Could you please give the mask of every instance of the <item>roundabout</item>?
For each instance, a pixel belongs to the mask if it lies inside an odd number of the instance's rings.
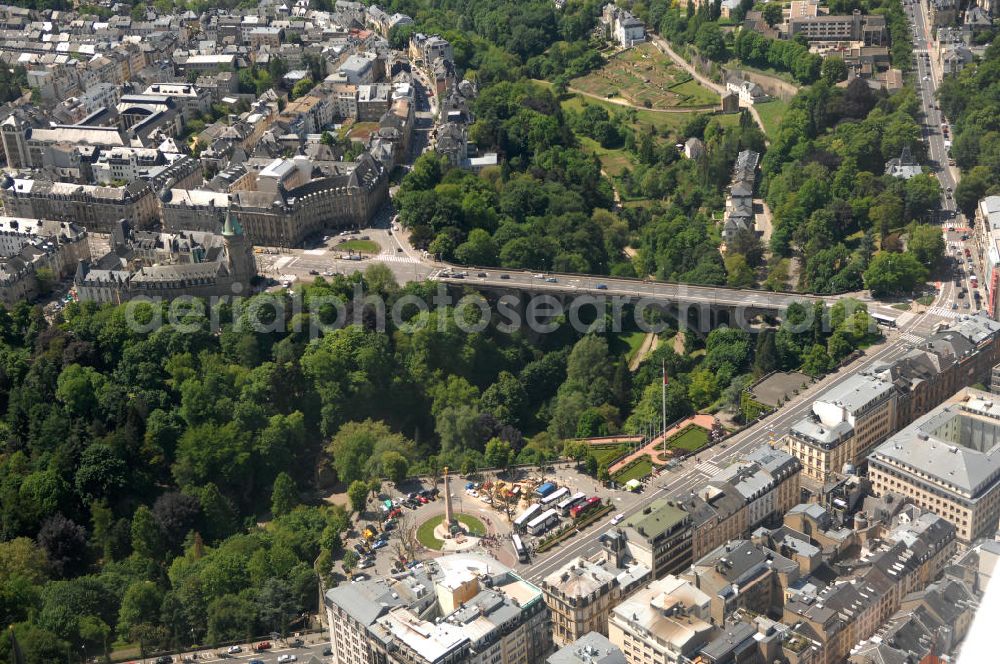
[[[437,551],[463,551],[477,546],[481,537],[485,535],[487,531],[482,521],[476,517],[462,513],[454,513],[451,529],[445,526],[445,515],[441,514],[431,517],[417,527],[417,538],[421,545],[429,549]]]

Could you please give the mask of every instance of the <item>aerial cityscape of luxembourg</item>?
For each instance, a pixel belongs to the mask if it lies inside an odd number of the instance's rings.
[[[1000,664],[1000,465],[1000,0],[5,0],[0,16],[0,664]]]

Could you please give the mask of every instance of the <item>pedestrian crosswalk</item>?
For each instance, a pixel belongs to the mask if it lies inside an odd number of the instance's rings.
[[[926,339],[918,335],[910,333],[902,333],[900,336],[901,340],[909,343],[914,345],[922,343],[926,341]]]
[[[928,313],[939,316],[944,317],[951,318],[955,318],[959,315],[957,311],[948,308],[940,307],[932,307],[928,309]]]
[[[698,464],[694,467],[694,471],[703,473],[710,477],[714,476],[721,472],[721,468],[712,462],[706,461]]]
[[[403,253],[386,252],[378,255],[375,260],[387,263],[419,263],[419,261]]]

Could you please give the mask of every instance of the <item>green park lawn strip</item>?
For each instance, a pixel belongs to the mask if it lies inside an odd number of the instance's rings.
[[[375,254],[379,253],[380,249],[379,245],[375,241],[353,239],[335,245],[334,248],[339,251],[352,251],[367,254]]]
[[[666,445],[671,448],[692,452],[696,451],[708,444],[708,432],[703,428],[696,426],[691,426],[686,428],[674,437],[666,441]]]
[[[775,136],[780,127],[784,115],[788,109],[788,103],[779,99],[775,99],[762,103],[756,104],[755,107],[759,115],[764,126],[765,131],[768,136]]]
[[[418,541],[424,546],[430,549],[439,550],[443,547],[443,541],[436,538],[434,534],[435,528],[443,522],[444,515],[438,515],[426,521],[418,527],[417,534]],[[486,534],[486,529],[483,523],[475,517],[464,514],[457,514],[456,517],[461,524],[463,524],[470,535],[478,536]]]
[[[633,479],[642,479],[651,473],[653,469],[653,465],[647,454],[636,462],[616,474],[613,479],[620,484],[626,483]]]
[[[603,465],[608,466],[613,461],[624,454],[627,450],[629,446],[622,444],[605,444],[603,445],[596,445],[590,446],[590,452],[595,458],[599,466]]]

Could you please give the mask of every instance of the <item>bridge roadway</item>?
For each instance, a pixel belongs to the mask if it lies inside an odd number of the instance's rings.
[[[651,301],[729,309],[745,308],[757,311],[781,313],[793,302],[811,303],[818,301],[833,303],[839,298],[804,294],[784,293],[652,281],[595,275],[540,273],[501,269],[455,268],[436,271],[430,278],[443,283],[470,286],[477,289],[492,290],[514,290],[539,294],[544,293],[560,296],[582,295],[627,297],[631,299],[647,299]]]

